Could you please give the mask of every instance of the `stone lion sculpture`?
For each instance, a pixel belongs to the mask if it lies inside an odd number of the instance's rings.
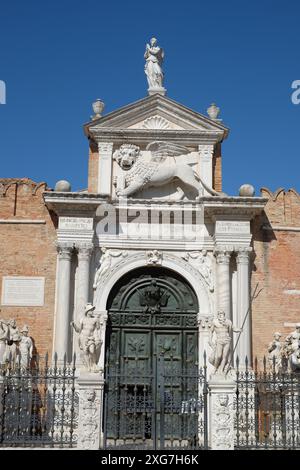
[[[155,142],[148,145],[146,149],[151,151],[151,157],[141,154],[140,149],[137,145],[129,144],[123,144],[119,149],[115,151],[113,157],[124,172],[124,177],[115,178],[114,181],[117,196],[130,196],[139,191],[146,188],[162,186],[171,182],[175,179],[179,180],[197,193],[198,197],[203,195],[203,187],[212,195],[221,195],[205,185],[201,179],[188,164],[181,161],[176,162],[175,156],[185,151],[184,147],[163,142]],[[176,188],[184,198],[184,193],[180,188]]]

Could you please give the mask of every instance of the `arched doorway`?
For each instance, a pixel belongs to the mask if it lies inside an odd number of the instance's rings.
[[[107,447],[122,448],[152,448],[163,447],[162,441],[166,441],[170,444],[187,442],[192,439],[197,439],[197,420],[183,412],[183,408],[187,408],[198,400],[198,335],[197,324],[198,302],[194,291],[184,278],[171,270],[161,267],[136,268],[122,277],[114,286],[109,296],[107,304],[108,316],[105,363],[106,379],[104,418],[104,439]]]

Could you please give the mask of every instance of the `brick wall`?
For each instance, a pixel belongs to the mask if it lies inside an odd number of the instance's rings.
[[[12,275],[21,276],[45,276],[45,302],[43,307],[29,307],[1,306],[0,316],[5,319],[15,318],[20,329],[26,323],[29,327],[29,335],[34,339],[36,348],[39,353],[43,355],[46,351],[52,353],[53,321],[55,295],[56,258],[55,235],[56,218],[55,214],[50,214],[43,201],[42,194],[46,187],[45,183],[37,184],[28,179],[0,179],[0,251],[1,255],[0,272],[0,295],[2,295],[2,276]],[[12,223],[24,220],[44,221],[44,223]]]
[[[98,191],[98,151],[97,144],[91,141],[90,140],[89,149],[89,154],[88,175],[88,192],[95,193],[99,192]]]
[[[213,188],[217,191],[222,191],[222,169],[221,148],[221,144],[216,144],[215,149],[213,157]]]
[[[254,261],[254,271],[252,275],[252,290],[258,282],[263,289],[258,298],[254,301],[252,311],[253,352],[261,357],[266,353],[267,346],[272,339],[272,334],[276,331],[282,332],[284,338],[293,328],[284,328],[284,322],[300,322],[300,195],[293,189],[286,191],[280,189],[273,193],[264,187],[261,192],[263,197],[269,198],[264,214],[256,218],[253,224],[255,257]]]

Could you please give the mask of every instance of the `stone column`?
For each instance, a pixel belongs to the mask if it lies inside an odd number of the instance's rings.
[[[231,291],[230,282],[230,266],[231,252],[222,249],[218,249],[215,251],[216,261],[216,277],[217,311],[221,310],[225,312],[227,318],[231,318],[231,298],[230,289]]]
[[[228,378],[224,377],[212,377],[208,384],[209,390],[209,445],[212,450],[234,450],[234,411],[233,407],[234,399],[234,395],[236,391],[236,385],[233,379]]]
[[[103,435],[102,431],[103,411],[103,401],[104,381],[100,374],[96,373],[81,372],[77,382],[78,386],[79,400],[78,433],[78,439],[77,448],[83,450],[96,450],[103,446]]]
[[[58,261],[57,280],[56,284],[57,288],[55,331],[54,352],[58,353],[58,360],[62,360],[64,355],[67,351],[69,342],[70,322],[69,314],[70,306],[70,284],[71,262],[73,247],[66,243],[57,243],[58,257]]]
[[[78,272],[77,281],[76,300],[76,304],[75,323],[83,316],[84,308],[86,304],[89,300],[89,291],[90,269],[90,260],[93,248],[93,245],[90,243],[83,243],[78,245]]]
[[[98,177],[98,192],[104,195],[111,195],[112,171],[112,159],[113,143],[105,142],[99,142],[98,145],[99,156]]]
[[[3,413],[4,395],[4,376],[0,375],[0,420],[1,418]]]
[[[212,348],[208,345],[210,333],[211,324],[213,317],[211,316],[203,316],[198,314],[197,318],[198,330],[198,358],[199,368],[203,367],[204,363],[204,353],[206,354],[207,376],[209,377],[214,370],[213,366],[209,363],[208,358]]]
[[[251,318],[249,309],[250,293],[249,266],[249,257],[251,250],[251,246],[238,251],[236,259],[237,261],[237,314],[238,324],[233,326],[241,328],[246,315],[248,313],[242,332],[239,338],[235,354],[239,356],[241,366],[245,365],[245,359],[246,355],[251,365]]]
[[[77,281],[76,292],[76,307],[74,316],[74,320],[77,325],[79,324],[79,320],[83,317],[84,313],[84,309],[89,300],[89,291],[90,269],[90,260],[93,248],[92,243],[82,243],[77,245],[78,253]],[[78,342],[78,338],[76,336],[74,343],[74,351],[75,351],[77,360],[76,361],[78,366],[82,365],[81,355]]]
[[[107,311],[99,312],[101,311],[96,311],[95,314],[98,315],[100,323],[101,331],[101,339],[102,341],[100,354],[98,364],[99,369],[101,374],[104,376],[105,368],[105,353],[106,343],[105,345],[106,337],[106,329],[108,316]]]

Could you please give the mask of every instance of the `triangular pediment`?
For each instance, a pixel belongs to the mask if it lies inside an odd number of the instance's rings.
[[[228,134],[228,129],[217,120],[213,120],[178,103],[177,102],[159,94],[156,94],[142,99],[119,109],[88,123],[84,126],[86,135],[92,134],[103,129],[134,129],[174,131],[194,130],[195,131],[211,131],[224,132],[224,136]]]

